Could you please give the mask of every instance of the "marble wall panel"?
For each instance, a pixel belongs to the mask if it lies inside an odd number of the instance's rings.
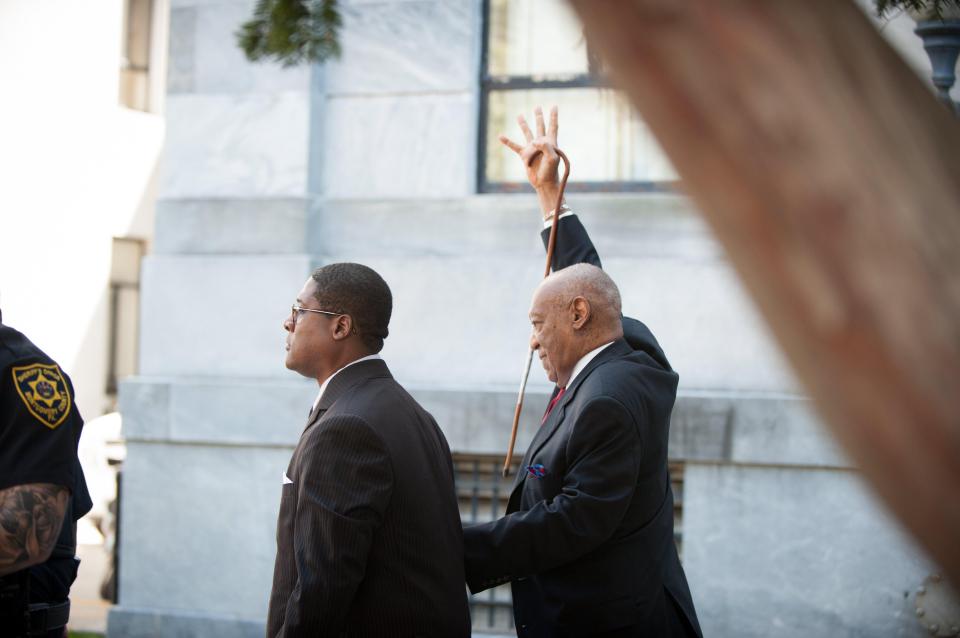
[[[177,375],[253,377],[284,377],[290,373],[284,368],[285,338],[282,322],[289,313],[291,304],[311,271],[308,257],[250,257],[152,256],[144,260],[142,274],[140,373],[145,376]]]
[[[680,387],[687,390],[780,392],[797,393],[798,385],[761,318],[729,265],[720,261],[674,260],[659,257],[616,257],[603,260],[605,269],[618,284],[621,291],[624,315],[640,319],[652,330],[680,377]]]
[[[252,17],[254,11],[248,2],[225,1],[216,3],[211,2],[195,7],[195,35],[192,91],[199,93],[240,93],[249,94],[288,91],[308,91],[311,69],[309,64],[286,68],[275,61],[249,62],[239,47],[235,35],[241,25]]]
[[[168,199],[157,201],[154,247],[154,253],[203,254],[301,254],[305,251],[306,216],[307,200],[300,198],[266,198],[244,199]]]
[[[124,495],[120,542],[127,544],[120,565],[120,608],[139,608],[173,612],[194,611],[213,616],[228,615],[236,619],[260,621],[265,618],[276,550],[275,531],[283,473],[290,459],[290,449],[248,447],[172,445],[131,442],[124,468]]]
[[[325,173],[324,192],[328,198],[374,199],[379,198],[438,198],[464,196],[472,192],[475,161],[476,111],[472,94],[425,95],[412,96],[362,97],[331,97],[326,102],[326,139],[323,158]]]
[[[194,88],[196,31],[197,11],[194,6],[187,6],[180,8],[171,8],[169,22],[168,59],[167,66],[167,84],[166,89],[168,94],[191,92]]]
[[[343,6],[342,57],[327,64],[327,91],[330,95],[411,92],[472,92],[477,82],[476,62],[480,31],[478,23],[479,13],[473,0],[442,0],[432,1],[375,3]]]
[[[161,171],[160,198],[249,197],[296,197],[305,195],[307,184],[310,93],[306,92],[283,92],[268,94],[236,95],[170,95],[167,99],[167,141]]]
[[[840,636],[850,637],[899,636],[918,638],[925,634],[914,616],[911,596],[930,569],[924,558],[871,496],[856,473],[850,471],[687,464],[684,482],[683,561],[704,634],[720,638]]]

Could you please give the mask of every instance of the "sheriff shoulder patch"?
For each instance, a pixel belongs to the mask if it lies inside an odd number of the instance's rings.
[[[31,415],[49,428],[54,429],[63,423],[70,411],[71,399],[64,376],[56,364],[32,364],[32,365],[12,367],[13,380],[17,391]]]

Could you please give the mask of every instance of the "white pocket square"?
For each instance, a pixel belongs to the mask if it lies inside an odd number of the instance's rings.
[[[282,484],[284,485],[289,484],[293,484],[293,481],[287,476],[286,472],[283,473],[283,477]]]

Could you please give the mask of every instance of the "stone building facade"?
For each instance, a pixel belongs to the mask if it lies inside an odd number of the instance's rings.
[[[384,357],[396,377],[436,416],[454,451],[475,460],[504,451],[527,334],[526,307],[543,268],[539,217],[533,195],[483,191],[486,152],[479,119],[490,116],[481,81],[490,52],[484,45],[492,3],[475,0],[343,0],[342,59],[319,67],[287,69],[245,62],[231,35],[252,10],[252,0],[171,0],[167,97],[167,141],[156,214],[154,253],[143,264],[140,374],[121,386],[121,406],[128,449],[123,480],[119,604],[110,615],[110,636],[262,636],[275,549],[274,535],[282,475],[317,387],[284,369],[282,320],[313,266],[334,261],[360,261],[380,271],[394,291],[395,311]],[[572,192],[567,199],[591,232],[606,267],[622,288],[625,314],[641,318],[658,336],[682,381],[670,439],[682,507],[677,513],[683,559],[706,636],[921,636],[911,593],[933,569],[879,505],[814,415],[718,246],[687,199],[661,184],[650,171],[625,192]],[[533,371],[518,447],[530,440],[549,387],[541,373]],[[595,126],[587,116],[567,117],[563,94],[555,94],[561,109],[561,142]],[[922,67],[920,44],[900,37]]]

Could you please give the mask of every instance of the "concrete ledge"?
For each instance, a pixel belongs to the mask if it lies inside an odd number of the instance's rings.
[[[121,409],[124,416],[124,434],[128,441],[262,447],[292,447],[296,442],[316,393],[316,385],[307,380],[203,378],[162,378],[138,377],[121,384]],[[671,458],[741,464],[813,466],[846,468],[852,466],[820,422],[807,399],[795,396],[710,392],[681,392],[674,410],[671,429],[670,450]],[[479,390],[422,388],[408,383],[407,388],[437,420],[454,452],[503,453],[517,397],[512,390],[490,389]],[[516,449],[523,450],[535,434],[549,394],[542,388],[528,389]]]
[[[729,393],[681,392],[671,420],[670,453],[672,458],[748,464],[818,466],[847,468],[852,467],[816,414],[809,399],[797,396]]]
[[[159,636],[174,636],[180,638],[263,638],[266,629],[265,622],[213,616],[206,614],[148,609],[125,608],[119,605],[111,610],[108,619],[107,637],[112,638],[155,638]]]
[[[298,438],[317,392],[316,384],[308,380],[287,382],[274,379],[233,380],[184,378],[164,379],[137,377],[121,383],[120,398],[124,437],[129,441],[191,443],[221,445],[274,446],[293,446]]]

